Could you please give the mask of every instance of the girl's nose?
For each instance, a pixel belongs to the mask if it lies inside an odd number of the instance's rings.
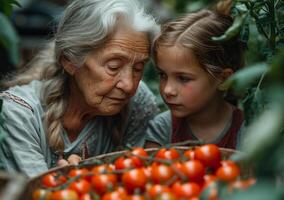
[[[177,94],[176,90],[173,84],[169,81],[167,81],[163,90],[164,95],[167,97],[176,96]]]

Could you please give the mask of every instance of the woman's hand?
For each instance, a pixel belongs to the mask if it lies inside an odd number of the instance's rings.
[[[81,157],[76,154],[72,154],[66,159],[68,160],[64,159],[59,159],[57,162],[57,166],[60,167],[66,166],[69,165],[77,165],[82,159]]]

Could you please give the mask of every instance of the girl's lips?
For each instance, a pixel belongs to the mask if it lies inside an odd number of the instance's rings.
[[[181,104],[179,104],[167,103],[167,105],[171,108],[177,108],[181,107]]]

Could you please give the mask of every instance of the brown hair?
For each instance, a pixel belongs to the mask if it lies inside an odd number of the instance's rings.
[[[217,11],[202,10],[197,12],[188,14],[168,23],[163,26],[160,36],[155,40],[154,47],[154,54],[155,58],[159,47],[169,47],[179,45],[192,51],[206,71],[215,77],[223,68],[230,68],[236,71],[244,65],[243,58],[243,45],[237,36],[224,42],[217,41],[213,41],[212,37],[220,36],[233,24],[233,19],[229,15],[223,14]]]

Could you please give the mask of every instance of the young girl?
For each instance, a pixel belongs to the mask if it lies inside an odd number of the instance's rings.
[[[221,147],[237,149],[242,139],[242,132],[240,131],[243,124],[243,115],[242,111],[227,101],[225,97],[225,92],[222,83],[237,70],[243,66],[243,46],[238,37],[236,37],[224,42],[213,41],[212,37],[220,36],[231,26],[233,19],[229,16],[215,11],[203,10],[198,12],[189,14],[164,25],[160,36],[156,39],[154,47],[154,57],[157,69],[160,75],[160,92],[163,99],[168,106],[170,110],[160,114],[156,118],[150,122],[146,136],[146,147],[155,147],[161,145],[189,140],[205,143],[214,143]]]

